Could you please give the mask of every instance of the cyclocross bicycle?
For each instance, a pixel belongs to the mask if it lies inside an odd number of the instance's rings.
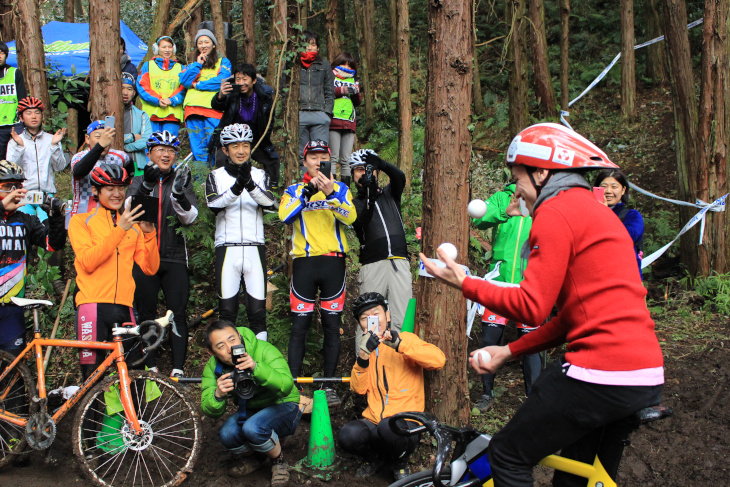
[[[391,485],[390,487],[476,487],[480,486],[491,487],[493,483],[487,451],[491,436],[479,432],[472,427],[456,428],[441,424],[432,414],[417,412],[403,412],[389,418],[389,426],[393,431],[402,436],[428,431],[437,441],[437,453],[433,469],[412,474]],[[542,460],[539,464],[564,472],[586,478],[586,487],[616,487],[615,478],[624,446],[628,444],[628,436],[641,425],[672,416],[672,410],[662,406],[654,406],[643,409],[631,416],[606,427],[604,435],[612,435],[611,448],[606,448],[606,457],[602,456],[603,449],[599,448],[599,453],[592,464],[584,463],[555,455],[551,455]],[[401,428],[395,422],[400,419],[416,420],[422,426],[409,430]],[[614,457],[608,462],[613,466],[604,466],[600,458]],[[451,461],[445,465],[450,455]]]
[[[163,318],[146,321],[135,327],[130,322],[113,328],[113,342],[101,342],[41,338],[37,308],[53,305],[50,301],[11,298],[14,303],[26,309],[32,309],[34,318],[34,338],[17,357],[0,350],[0,467],[9,463],[29,446],[35,451],[50,448],[56,434],[56,424],[79,402],[72,433],[73,449],[85,475],[97,485],[132,487],[141,486],[170,487],[181,483],[191,471],[199,453],[201,438],[200,418],[179,385],[167,378],[149,371],[128,370],[122,339],[140,343],[143,356],[131,366],[141,364],[150,352],[163,341],[165,329],[173,317],[171,311]],[[41,348],[49,346],[65,348],[90,349],[110,352],[105,360],[64,404],[54,412],[49,410]],[[27,363],[34,354],[37,369],[35,380]],[[113,366],[117,372],[105,377],[105,372]]]

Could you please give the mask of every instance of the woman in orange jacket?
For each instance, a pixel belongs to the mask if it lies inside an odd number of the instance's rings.
[[[74,215],[69,224],[69,238],[76,256],[75,261],[78,292],[75,298],[77,308],[75,322],[78,339],[88,341],[109,341],[113,326],[135,321],[132,311],[135,287],[131,270],[136,262],[145,274],[154,275],[158,270],[160,261],[155,228],[151,222],[138,221],[144,212],[140,206],[122,213],[126,186],[130,183],[126,171],[120,166],[102,164],[91,172],[92,192],[99,205],[90,212]],[[104,354],[95,350],[80,349],[81,374],[85,380],[104,361]]]

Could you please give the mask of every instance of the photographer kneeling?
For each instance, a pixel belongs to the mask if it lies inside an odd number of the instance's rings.
[[[258,339],[250,329],[242,327],[236,328],[232,323],[225,321],[215,321],[206,329],[206,344],[213,355],[208,362],[203,373],[202,384],[202,411],[210,417],[220,417],[226,410],[228,397],[238,403],[239,409],[224,424],[219,433],[222,444],[231,451],[245,456],[242,462],[231,469],[229,474],[233,476],[244,476],[256,470],[263,465],[267,458],[271,459],[272,467],[271,485],[275,487],[287,485],[289,477],[288,466],[284,459],[279,438],[293,435],[300,420],[299,395],[285,359],[275,346]]]

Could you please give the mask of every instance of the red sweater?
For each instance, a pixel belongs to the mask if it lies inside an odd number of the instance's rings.
[[[596,202],[590,190],[575,188],[563,192],[543,203],[536,211],[529,239],[531,251],[524,278],[519,287],[500,287],[479,279],[465,278],[463,285],[463,295],[484,305],[493,312],[533,326],[542,325],[555,303],[559,311],[557,317],[509,345],[513,356],[535,353],[567,342],[566,359],[572,364],[585,368],[607,371],[625,371],[663,366],[663,357],[644,298],[646,292],[636,272],[636,264],[632,241],[621,222],[609,208]]]

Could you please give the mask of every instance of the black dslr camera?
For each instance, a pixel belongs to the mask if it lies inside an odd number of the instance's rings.
[[[374,166],[370,164],[366,164],[365,169],[365,178],[368,180],[372,180],[373,176]]]
[[[234,388],[238,396],[242,399],[249,399],[254,396],[255,387],[255,383],[252,377],[252,373],[249,369],[241,370],[235,368],[246,352],[245,346],[241,344],[230,347],[231,349],[232,361],[234,365],[234,371],[230,374],[234,384]]]

